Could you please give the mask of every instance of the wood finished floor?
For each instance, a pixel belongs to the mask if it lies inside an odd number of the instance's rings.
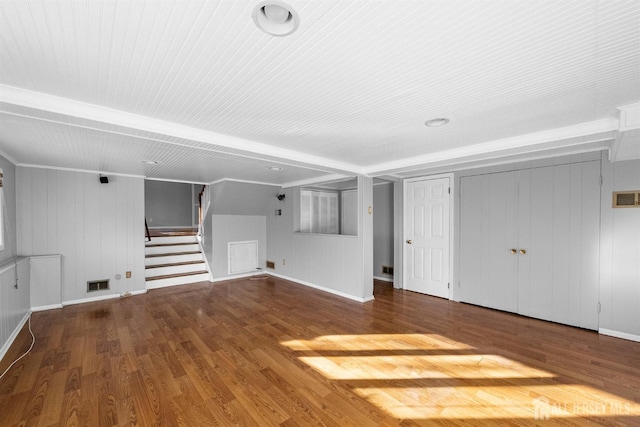
[[[37,339],[34,349],[0,381],[0,426],[123,426],[127,425],[150,426],[279,426],[549,425],[640,425],[640,344],[586,331],[399,290],[381,282],[375,285],[375,301],[362,304],[278,279],[267,279],[198,284],[152,290],[146,295],[73,306],[32,314],[32,327]],[[0,365],[0,372],[30,345],[30,336],[25,327]],[[550,414],[549,421],[535,419],[536,409],[539,415]]]

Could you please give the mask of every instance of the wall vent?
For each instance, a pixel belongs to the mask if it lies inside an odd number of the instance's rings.
[[[618,192],[613,192],[613,200],[612,204],[613,208],[627,208],[640,207],[640,191],[622,191]]]
[[[106,280],[88,281],[87,284],[87,292],[97,291],[104,290],[108,290],[109,288],[109,279],[104,279]]]
[[[266,261],[266,268],[273,269],[275,269],[275,262],[271,261]]]
[[[382,266],[382,274],[392,275],[394,274],[393,272],[394,268],[391,266]]]

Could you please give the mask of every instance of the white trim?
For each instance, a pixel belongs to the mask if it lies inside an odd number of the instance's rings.
[[[394,282],[393,278],[378,276],[374,276],[372,277],[376,280],[393,283]]]
[[[9,155],[5,152],[1,150],[0,151],[0,155],[15,166],[18,163],[16,159]]]
[[[31,310],[29,310],[24,316],[18,324],[14,330],[0,350],[0,361],[2,360],[8,351],[20,332],[27,321],[28,321],[31,314]]]
[[[640,103],[635,103],[627,105],[618,107],[620,120],[618,130],[621,132],[640,128]]]
[[[403,179],[409,179],[418,176],[425,176],[434,173],[452,172],[483,168],[494,166],[507,165],[560,157],[597,152],[606,151],[611,149],[610,145],[585,148],[581,148],[569,151],[565,151],[551,152],[551,150],[541,151],[539,155],[529,155],[529,153],[501,156],[497,156],[492,159],[479,159],[463,160],[459,162],[437,164],[432,166],[425,165],[425,167],[411,170],[400,171],[397,176]],[[613,138],[608,138],[598,141],[593,141],[590,143],[602,143],[615,140]]]
[[[363,303],[374,300],[375,299],[373,295],[369,297],[364,298],[351,295],[346,293],[322,286],[301,280],[293,278],[270,271],[265,271],[266,274],[303,285],[319,290],[352,300]]]
[[[358,173],[362,168],[355,165],[292,150],[274,147],[267,144],[191,127],[122,111],[102,106],[5,85],[0,85],[0,102],[4,102],[25,107],[84,119],[173,137],[206,143],[215,146],[230,149],[234,151],[228,154],[249,156],[258,159],[262,156],[269,156],[286,160],[324,167],[330,169]]]
[[[22,264],[22,263],[30,260],[30,257],[26,257],[21,256],[12,258],[6,260],[1,264],[0,265],[0,274],[2,274],[18,265]]]
[[[213,273],[207,258],[204,246],[202,243],[202,236],[198,235],[196,238],[200,251],[202,260],[204,261],[207,271],[209,275],[209,281],[212,282],[213,280]]]
[[[34,312],[45,311],[55,309],[59,309],[63,308],[63,304],[50,304],[52,305],[47,305],[41,306],[31,307],[31,311]]]
[[[640,335],[631,334],[623,332],[612,330],[601,328],[598,331],[600,334],[614,337],[628,340],[633,341],[640,342]]]
[[[406,270],[407,258],[405,241],[406,231],[405,217],[407,212],[407,198],[406,196],[408,188],[407,184],[417,182],[433,180],[437,179],[448,178],[450,191],[449,192],[449,275],[448,300],[454,300],[453,289],[454,287],[450,285],[453,281],[454,275],[454,248],[455,236],[454,231],[455,195],[455,177],[453,173],[444,173],[412,178],[406,178],[403,183],[403,203],[402,234],[401,238],[402,252],[402,278],[401,289],[406,290],[407,275],[405,274]]]
[[[106,171],[88,170],[82,169],[70,168],[51,166],[31,164],[20,163],[15,166],[20,167],[31,168],[56,170],[74,172],[94,174],[103,174],[109,176],[118,176],[125,177],[138,178],[145,179],[145,176],[141,175],[125,174]]]
[[[256,272],[238,274],[227,276],[215,278],[210,282],[214,283],[223,282],[223,281],[239,279],[244,278],[251,277],[256,275],[265,274],[265,271],[260,270],[254,271]]]
[[[286,183],[282,184],[282,188],[286,188],[311,185],[319,183],[323,183],[333,181],[341,181],[347,179],[353,178],[353,175],[335,174],[328,174],[320,177],[312,178],[296,181]]]
[[[272,183],[255,181],[229,178],[224,178],[212,182],[204,185],[213,185],[224,182],[234,182],[259,185],[271,186],[282,187],[281,184]]]
[[[147,180],[154,181],[169,182],[187,184],[208,185],[207,183],[203,182],[192,181],[178,180],[161,178],[149,177],[144,177],[146,181]]]
[[[428,165],[445,166],[461,163],[485,160],[490,160],[513,155],[525,155],[534,152],[541,152],[558,150],[591,144],[595,142],[613,139],[618,128],[618,119],[602,119],[572,126],[481,143],[383,163],[370,166],[364,168],[364,173],[372,176],[397,173],[431,167]],[[524,149],[515,154],[514,149]],[[603,133],[611,133],[607,136],[600,135]],[[554,155],[564,155],[562,152]],[[553,142],[553,146],[546,147]]]
[[[128,291],[130,295],[128,296],[133,296],[146,294],[149,291],[146,289],[142,289],[140,290]],[[120,295],[123,297],[125,297],[124,293]]]
[[[86,303],[102,301],[105,300],[121,298],[121,294],[107,294],[104,295],[93,297],[79,299],[64,301],[62,303],[63,307],[69,305],[74,305]]]

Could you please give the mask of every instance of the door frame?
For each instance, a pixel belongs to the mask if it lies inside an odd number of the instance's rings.
[[[406,235],[406,224],[405,217],[407,213],[407,199],[408,184],[416,182],[432,180],[444,178],[448,178],[450,191],[449,196],[449,278],[448,299],[451,300],[454,298],[453,292],[454,288],[453,284],[454,262],[454,241],[455,232],[454,228],[455,196],[455,178],[453,173],[438,174],[404,179],[402,187],[402,215],[401,219],[402,223],[402,233],[397,240],[402,248],[402,289],[407,290],[406,280],[407,280],[405,272],[407,265],[407,248],[405,243]]]

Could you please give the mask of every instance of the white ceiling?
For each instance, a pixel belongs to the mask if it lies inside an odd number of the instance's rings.
[[[621,127],[619,106],[630,117],[640,111],[640,0],[434,1],[289,1],[300,17],[299,30],[286,37],[271,37],[255,26],[250,15],[259,1],[162,1],[0,0],[0,152],[16,163],[146,176],[151,178],[206,183],[227,178],[286,185],[351,174],[404,177],[484,164],[612,148],[613,159],[637,158],[640,124]],[[428,129],[423,122],[434,117],[450,117],[449,125]],[[142,160],[158,160],[158,165],[145,165]],[[267,169],[278,164],[281,172]]]

